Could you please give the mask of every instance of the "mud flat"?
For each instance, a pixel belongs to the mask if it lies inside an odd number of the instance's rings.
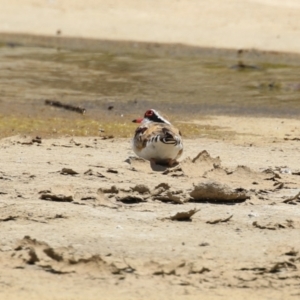
[[[93,299],[101,294],[110,299],[199,299],[200,294],[209,299],[239,298],[252,299],[297,299],[299,295],[300,242],[299,237],[299,195],[300,189],[299,124],[296,120],[279,119],[214,117],[198,122],[223,125],[225,130],[236,131],[235,135],[218,139],[206,137],[195,139],[185,139],[185,152],[180,164],[172,169],[161,167],[151,168],[148,162],[133,158],[129,139],[93,137],[65,137],[54,139],[37,139],[31,136],[14,136],[0,140],[1,154],[0,175],[1,189],[0,238],[1,298],[20,299]]]

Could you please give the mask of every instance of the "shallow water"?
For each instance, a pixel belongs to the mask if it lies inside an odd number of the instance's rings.
[[[80,51],[49,48],[10,46],[5,45],[0,48],[0,103],[1,115],[6,117],[6,123],[15,122],[8,130],[15,129],[15,133],[24,132],[33,126],[43,127],[43,132],[47,132],[47,128],[59,127],[56,131],[63,133],[69,132],[60,130],[60,126],[66,129],[71,120],[71,125],[76,123],[77,128],[86,126],[85,121],[97,131],[98,123],[110,122],[126,124],[149,108],[155,108],[178,120],[196,119],[208,115],[240,115],[297,118],[300,112],[300,62],[286,63],[278,62],[276,58],[264,62],[261,58],[248,60],[239,55],[226,57],[215,54],[210,56],[183,56],[151,55],[131,53],[110,53],[102,51]],[[61,109],[45,106],[46,98],[83,107],[87,110],[85,116]],[[6,130],[3,120],[1,126],[2,131]],[[80,130],[75,131],[81,136]],[[107,110],[110,105],[113,109]],[[25,130],[19,130],[23,126]]]

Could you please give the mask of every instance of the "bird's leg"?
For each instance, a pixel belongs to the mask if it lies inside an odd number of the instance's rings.
[[[152,165],[156,165],[156,160],[153,158],[150,159],[150,164]]]
[[[177,161],[172,159],[168,159],[168,166],[171,167],[175,164],[177,163]]]
[[[158,165],[156,164],[163,165],[168,165],[166,166],[171,167],[178,164],[178,162],[176,160],[172,159],[168,159],[164,161],[157,163],[156,159],[152,158],[150,160],[151,165]]]

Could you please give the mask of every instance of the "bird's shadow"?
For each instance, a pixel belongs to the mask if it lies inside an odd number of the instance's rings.
[[[171,169],[177,166],[179,163],[177,162],[171,166],[170,166],[167,164],[150,162],[150,166],[153,171],[162,172],[166,171],[167,169]]]
[[[166,162],[159,162],[159,163],[146,160],[145,159],[133,156],[129,156],[125,161],[127,163],[131,165],[133,170],[137,171],[140,170],[144,170],[145,172],[145,166],[147,170],[149,165],[151,169],[151,170],[157,172],[164,172],[168,170],[171,170],[179,165],[179,164],[180,163],[176,162],[171,166]]]

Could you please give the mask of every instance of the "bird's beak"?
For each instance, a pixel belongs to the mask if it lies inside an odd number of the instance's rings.
[[[143,120],[143,118],[137,118],[139,119],[135,119],[131,122],[137,123],[141,123]]]

